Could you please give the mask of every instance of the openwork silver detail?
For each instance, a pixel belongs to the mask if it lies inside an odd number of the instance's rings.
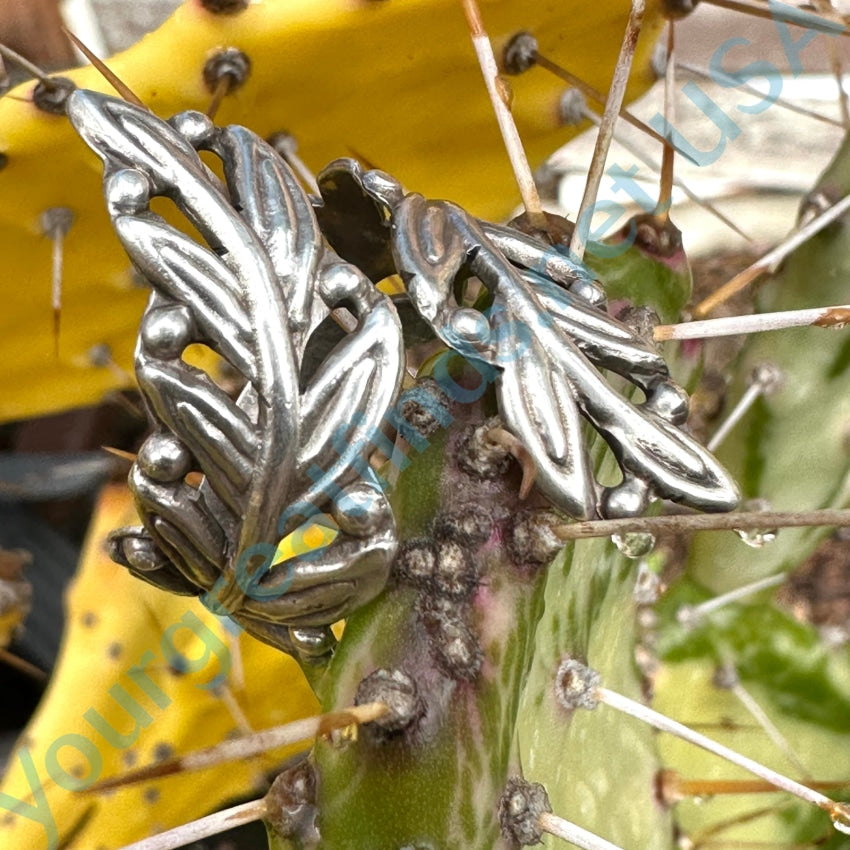
[[[644,511],[650,499],[664,498],[707,511],[732,511],[740,498],[733,480],[707,450],[681,429],[688,412],[688,395],[670,379],[668,367],[654,345],[606,313],[603,292],[559,252],[513,229],[478,221],[455,204],[404,193],[399,183],[382,171],[365,172],[350,159],[332,163],[319,178],[320,188],[341,186],[344,173],[349,184],[359,186],[364,199],[372,202],[378,221],[390,221],[393,265],[403,280],[414,307],[446,345],[491,370],[504,422],[533,456],[537,469],[537,485],[554,505],[577,519],[629,517]],[[583,417],[610,445],[622,472],[622,482],[611,488],[596,484],[580,430]],[[492,302],[485,311],[456,303],[456,280],[471,274],[491,292]],[[599,370],[604,368],[627,379],[643,391],[646,401],[634,405],[609,385]]]
[[[397,543],[392,510],[362,454],[399,392],[403,365],[402,330],[393,304],[355,267],[341,260],[322,238],[309,201],[289,169],[270,146],[242,127],[217,128],[201,113],[183,113],[168,123],[120,100],[80,90],[69,105],[69,116],[82,137],[105,161],[105,198],[117,235],[137,268],[154,287],[142,321],[136,353],[136,374],[155,430],[142,446],[129,478],[145,528],[120,531],[112,539],[112,555],[139,577],[178,593],[210,592],[251,634],[289,651],[293,646],[291,630],[322,630],[382,590]],[[330,513],[341,531],[330,547],[269,569],[276,542],[322,511]],[[235,400],[182,358],[187,346],[205,344],[244,376],[245,385]],[[346,309],[355,326],[307,375],[302,371],[304,348],[319,326],[333,309]],[[151,197],[168,196],[208,243],[204,247],[149,210]],[[196,149],[210,150],[222,158],[224,184],[203,164]],[[185,482],[191,471],[204,474],[199,488]]]
[[[336,160],[318,176],[322,199],[310,199],[275,150],[243,127],[217,127],[199,112],[181,113],[166,123],[130,103],[79,90],[69,98],[69,115],[78,132],[105,162],[105,200],[116,231],[132,262],[154,289],[142,320],[136,352],[136,373],[153,428],[129,474],[144,526],[118,530],[111,538],[112,556],[139,577],[177,593],[208,595],[255,636],[287,651],[322,656],[332,643],[328,626],[381,592],[397,545],[393,513],[366,456],[378,436],[389,439],[403,373],[404,343],[400,318],[413,306],[419,326],[471,361],[495,384],[504,425],[524,444],[538,467],[538,486],[557,508],[579,519],[640,514],[652,498],[666,498],[705,510],[732,510],[738,499],[735,485],[713,457],[680,428],[687,414],[687,396],[670,380],[666,365],[652,344],[606,313],[603,291],[557,251],[510,228],[478,221],[453,204],[406,193],[395,179],[380,171],[364,171],[352,160]],[[275,566],[276,541],[322,516],[340,532],[327,548]],[[581,435],[584,420],[606,439],[622,470],[622,483],[605,489],[596,483]],[[217,353],[245,382],[231,395],[183,359],[187,348],[198,343]],[[169,197],[204,240],[201,244],[173,227],[149,208],[155,196]],[[609,386],[599,369],[614,371],[643,390],[646,401],[634,405]],[[406,284],[409,301],[395,303],[371,284],[396,271]],[[457,284],[476,276],[490,294],[476,307],[458,303]],[[210,151],[222,161],[223,182],[203,163],[197,151]]]

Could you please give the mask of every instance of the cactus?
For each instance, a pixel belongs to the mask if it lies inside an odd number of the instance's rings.
[[[705,807],[675,800],[700,793],[680,777],[730,778],[728,770],[602,704],[587,712],[568,705],[565,659],[580,659],[601,674],[603,685],[693,724],[733,717],[726,743],[805,781],[846,781],[840,764],[828,773],[829,754],[847,746],[850,675],[846,647],[828,651],[814,628],[796,621],[763,595],[691,625],[686,614],[713,594],[799,566],[826,536],[821,530],[781,530],[777,542],[752,550],[729,532],[696,536],[686,566],[656,607],[643,597],[629,541],[577,540],[562,547],[556,531],[564,522],[537,490],[523,500],[528,483],[506,450],[493,478],[473,474],[464,459],[474,428],[494,413],[494,392],[471,404],[452,404],[449,428],[435,431],[393,483],[392,502],[402,544],[385,591],[349,616],[332,660],[303,666],[244,635],[239,640],[245,676],[207,665],[210,655],[229,660],[227,628],[203,607],[139,584],[104,559],[102,537],[133,514],[125,492],[105,490],[68,606],[70,623],[59,669],[0,789],[0,805],[18,814],[0,819],[0,843],[10,846],[114,847],[189,820],[252,791],[258,767],[251,761],[178,779],[161,777],[99,798],[84,791],[96,779],[119,777],[135,757],[146,763],[218,742],[240,726],[265,727],[313,713],[378,700],[406,719],[390,717],[317,739],[308,760],[283,771],[266,799],[270,848],[322,847],[506,847],[540,839],[538,813],[550,809],[622,848],[673,848],[677,826],[690,836],[718,834],[721,842],[848,846],[822,813],[785,802],[753,821],[747,796],[719,796]],[[429,197],[451,197],[486,218],[503,214],[510,205],[512,186],[456,3],[425,0],[409,4],[263,3],[222,16],[189,1],[161,30],[109,64],[159,116],[210,104],[200,70],[217,47],[239,47],[251,60],[250,77],[221,102],[217,123],[245,123],[261,135],[293,128],[311,166],[353,151]],[[8,197],[22,200],[0,229],[0,250],[10,264],[45,282],[43,305],[7,284],[3,418],[14,419],[93,402],[124,382],[143,301],[103,211],[98,170],[63,118],[5,98],[0,101],[0,139]],[[734,362],[732,399],[743,394],[748,376],[765,361],[782,369],[786,389],[759,402],[718,453],[749,498],[767,498],[775,508],[843,507],[847,503],[844,422],[845,341],[809,328],[753,339]],[[577,68],[597,89],[607,89],[619,36],[608,45],[597,33],[622,31],[628,10],[623,2],[555,12],[547,4],[498,2],[484,8],[497,46],[521,28],[536,32],[543,52]],[[663,321],[675,321],[691,291],[680,253],[660,258],[634,246],[616,260],[595,259],[592,267],[611,297],[654,308]],[[839,224],[797,250],[758,306],[766,311],[840,303],[846,238]],[[556,125],[557,82],[528,73],[515,79],[513,110],[531,158],[536,161],[569,133]],[[53,361],[44,210],[73,210],[73,222],[61,224],[66,286],[57,359]],[[130,677],[148,698],[134,732],[115,698],[123,672],[152,648],[163,651],[147,679]],[[759,729],[755,742],[740,731],[752,723],[739,695],[743,685],[767,713],[810,776]],[[57,759],[57,741],[84,747],[97,730],[111,746],[85,764]],[[654,6],[648,13],[630,93],[647,83],[646,60],[661,15]],[[664,348],[678,381],[696,386],[700,363],[669,345]],[[585,434],[597,476],[612,481],[613,462],[602,437]],[[162,643],[179,622],[204,646],[206,656]],[[844,194],[844,152],[818,187]],[[349,66],[358,93],[340,105],[333,81]],[[89,68],[68,74],[82,88],[103,89]],[[270,47],[282,31],[290,37],[288,56],[278,64]],[[663,567],[663,554],[645,554],[642,579]],[[279,768],[291,750],[273,752],[261,766]],[[201,677],[174,668],[194,658]],[[718,667],[726,669],[725,690],[711,684]],[[450,109],[442,79],[454,68]],[[68,716],[69,693],[86,704]],[[328,100],[336,109],[317,113],[314,103]],[[801,433],[812,435],[801,459]],[[431,151],[446,157],[436,168]]]
[[[696,723],[723,716],[745,725],[753,720],[733,693],[711,684],[718,666],[733,665],[742,685],[750,691],[786,737],[807,772],[819,780],[847,783],[843,766],[833,763],[829,753],[846,750],[850,737],[847,708],[850,690],[847,646],[829,649],[813,624],[800,623],[765,593],[727,609],[689,631],[676,620],[677,611],[747,582],[797,570],[827,536],[825,529],[780,529],[775,540],[751,549],[731,535],[699,535],[690,546],[687,571],[660,603],[659,655],[664,662],[655,703]],[[761,397],[717,453],[735,473],[747,498],[768,500],[777,510],[794,506],[842,507],[847,504],[846,415],[846,339],[842,334],[820,333],[814,346],[810,329],[804,328],[751,338],[736,363],[731,401],[743,393],[754,368],[768,365],[781,375],[782,389]],[[757,299],[760,311],[799,309],[804,304],[832,304],[847,297],[842,270],[847,263],[847,239],[843,225],[835,224],[798,249]],[[813,843],[830,834],[822,819],[786,802],[755,822],[722,832],[724,840]],[[691,835],[761,807],[745,797],[730,801],[720,798],[704,808],[686,804],[681,807],[682,824]],[[847,148],[845,143],[812,190],[840,198],[850,189],[846,178]],[[717,765],[700,757],[683,760],[681,748],[668,744],[661,752],[667,763],[704,776],[718,775]],[[750,743],[747,752],[788,769],[789,759],[766,735]],[[835,837],[828,846],[846,846],[848,840]],[[739,741],[742,732],[729,732],[728,740]]]

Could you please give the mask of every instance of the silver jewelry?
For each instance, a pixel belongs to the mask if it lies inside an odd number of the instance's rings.
[[[629,517],[643,512],[651,498],[666,498],[705,511],[730,511],[740,499],[734,481],[709,452],[681,429],[688,412],[688,395],[670,380],[668,367],[653,345],[605,312],[603,292],[555,249],[508,227],[479,222],[455,204],[406,193],[392,177],[380,171],[365,172],[351,159],[332,163],[318,181],[339,187],[343,172],[375,206],[380,218],[392,221],[391,254],[414,307],[447,346],[494,370],[500,410],[507,426],[535,459],[538,485],[554,505],[578,519]],[[581,437],[580,416],[588,420],[609,444],[622,470],[622,483],[603,489],[596,484]],[[473,274],[492,292],[493,303],[487,312],[456,304],[454,282],[463,269]],[[613,390],[596,367],[613,371],[639,387],[647,398],[643,404],[633,404]]]
[[[137,576],[176,593],[206,594],[256,637],[290,652],[323,656],[334,643],[328,627],[382,591],[397,544],[394,514],[367,457],[396,423],[405,345],[397,306],[371,283],[397,270],[418,315],[446,345],[491,371],[504,423],[535,458],[540,488],[556,507],[577,518],[635,515],[653,498],[667,498],[705,510],[731,510],[738,501],[735,485],[711,455],[679,428],[687,414],[687,396],[670,381],[667,366],[651,344],[605,312],[604,296],[597,285],[554,249],[507,227],[478,222],[456,205],[406,193],[394,178],[344,159],[334,162],[317,178],[322,198],[311,201],[275,150],[244,127],[216,127],[200,112],[183,112],[167,122],[122,100],[80,90],[70,96],[68,114],[80,135],[104,160],[107,209],[126,252],[153,289],[143,317],[136,352],[136,375],[153,427],[129,475],[144,526],[118,530],[111,538],[112,556]],[[340,533],[324,548],[274,566],[277,540],[324,517],[331,516]],[[623,483],[608,489],[596,484],[581,437],[582,417],[609,443],[623,471]],[[232,396],[182,358],[191,344],[207,345],[244,378],[244,387]],[[487,310],[458,305],[453,291],[460,272],[475,274],[492,294]],[[168,196],[207,242],[200,245],[149,209],[154,196]],[[633,405],[610,387],[598,368],[618,373],[645,391],[646,402]],[[224,182],[204,165],[197,151],[211,151],[223,162]]]

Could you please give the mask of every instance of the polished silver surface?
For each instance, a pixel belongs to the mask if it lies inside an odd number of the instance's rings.
[[[502,236],[502,251],[497,250],[479,223],[456,205],[410,193],[392,209],[393,249],[397,268],[417,309],[445,342],[471,359],[495,367],[500,410],[508,429],[518,437],[536,462],[538,486],[555,505],[576,518],[631,516],[644,511],[650,499],[668,499],[703,510],[732,510],[739,499],[735,483],[710,453],[679,428],[688,413],[685,394],[670,380],[667,366],[652,346],[621,323],[564,288],[530,270],[528,258],[511,247],[509,237]],[[494,301],[476,338],[461,338],[454,322],[461,311],[465,328],[473,326],[467,308],[456,305],[453,281],[466,268],[491,291]],[[581,435],[580,416],[588,421],[609,445],[622,471],[622,482],[612,487],[598,486]],[[635,405],[612,388],[598,369],[613,371],[643,389],[646,401]]]
[[[142,320],[136,354],[136,373],[153,427],[129,475],[143,525],[114,533],[112,556],[143,579],[178,593],[203,594],[259,638],[308,659],[324,658],[334,643],[328,626],[382,591],[397,544],[392,508],[368,461],[376,446],[391,446],[404,362],[402,326],[395,303],[371,284],[396,271],[408,288],[405,327],[419,340],[423,329],[480,366],[483,374],[495,383],[502,421],[535,460],[538,486],[557,508],[578,519],[642,513],[651,499],[669,499],[704,510],[731,510],[738,502],[735,484],[709,453],[682,430],[688,401],[652,343],[607,314],[601,287],[553,248],[508,227],[479,222],[454,204],[407,193],[390,174],[364,170],[352,160],[336,160],[317,177],[321,198],[310,199],[276,151],[244,127],[216,127],[201,113],[185,112],[167,122],[115,98],[80,90],[69,99],[69,115],[80,135],[104,159],[106,204],[124,248],[153,291]],[[274,565],[277,541],[314,521],[337,530],[332,544]],[[596,481],[581,431],[586,421],[607,441],[622,472],[620,484],[605,488]],[[198,344],[211,348],[240,378],[240,388],[231,392],[183,359],[187,347]],[[201,243],[174,228],[149,208],[154,196],[169,197],[204,239]],[[457,303],[458,278],[473,274],[490,293],[484,301]],[[646,401],[634,404],[612,387],[600,370],[611,371],[642,390]],[[210,151],[222,160],[224,182],[204,165],[197,151]]]
[[[362,171],[356,163],[332,163],[336,179],[343,168],[391,221],[393,262],[417,311],[449,347],[494,369],[501,417],[534,458],[538,486],[556,506],[577,519],[632,516],[643,512],[651,499],[667,499],[707,511],[729,511],[737,505],[739,496],[735,483],[713,456],[680,428],[688,415],[687,394],[670,380],[668,367],[653,345],[605,312],[600,288],[553,248],[512,229],[477,221],[458,206],[444,201],[429,201],[416,193],[405,194],[389,174]],[[603,488],[595,481],[581,433],[581,419],[588,420],[611,448],[623,474],[620,484]],[[463,271],[474,275],[492,292],[492,305],[484,312],[455,302],[455,281]],[[612,388],[599,369],[616,373],[643,390],[645,401],[635,405]]]
[[[399,393],[403,365],[402,330],[392,303],[355,267],[341,260],[324,242],[309,200],[290,170],[270,146],[242,127],[217,128],[201,113],[183,113],[167,123],[124,101],[80,90],[68,110],[77,132],[104,159],[106,202],[117,232],[134,265],[154,288],[140,327],[135,370],[154,430],[141,449],[129,477],[144,527],[123,530],[113,535],[112,554],[140,577],[179,593],[207,593],[251,633],[287,651],[302,647],[308,655],[329,644],[327,626],[375,596],[383,587],[396,546],[394,517],[376,478],[367,474],[372,437]],[[326,353],[302,387],[301,362],[307,342],[326,315],[341,307],[355,318],[354,329]],[[312,519],[340,528],[335,540],[319,552],[270,567],[278,541]],[[192,344],[206,345],[238,372],[245,384],[235,398],[182,358]],[[207,243],[197,243],[149,210],[152,197],[169,197]],[[198,158],[202,148],[222,158],[224,184]]]

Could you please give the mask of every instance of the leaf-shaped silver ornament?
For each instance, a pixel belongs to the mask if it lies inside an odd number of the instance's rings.
[[[107,206],[124,248],[154,289],[142,320],[136,354],[136,372],[153,427],[129,475],[144,525],[113,533],[112,556],[133,573],[170,591],[212,598],[254,635],[287,651],[322,656],[333,643],[328,625],[376,595],[383,588],[397,543],[392,512],[366,457],[373,442],[385,441],[403,421],[395,409],[404,367],[402,329],[394,303],[371,285],[394,270],[406,281],[405,324],[414,339],[432,333],[451,348],[490,371],[504,424],[526,448],[537,466],[537,485],[555,506],[577,519],[638,515],[652,498],[669,499],[704,510],[732,510],[739,500],[735,484],[711,455],[682,430],[689,402],[653,345],[606,313],[603,290],[561,254],[514,229],[478,221],[453,204],[406,193],[393,177],[345,159],[333,162],[318,177],[322,198],[311,203],[288,167],[267,144],[243,127],[216,128],[202,113],[184,112],[166,123],[132,104],[79,90],[69,98],[69,116],[83,139],[104,159]],[[329,517],[339,532],[329,547],[281,565],[272,565],[276,542],[319,514]],[[196,342],[210,347],[245,379],[236,399],[182,359],[185,349]],[[622,470],[622,482],[610,488],[596,482],[581,435],[586,421],[607,441]],[[205,240],[201,245],[150,211],[150,199],[158,194],[170,198]],[[459,278],[476,276],[491,293],[487,310],[459,305],[454,297]],[[647,400],[634,405],[611,387],[600,370],[615,372],[641,389]],[[203,164],[198,150],[218,155],[225,171],[223,183]],[[331,313],[347,330],[327,331]],[[200,487],[188,484],[189,473],[202,473]]]
[[[402,331],[394,306],[357,268],[341,260],[323,239],[309,200],[286,164],[267,143],[242,127],[216,128],[202,113],[182,113],[167,123],[122,100],[80,90],[69,100],[69,115],[77,131],[104,161],[106,203],[122,245],[154,289],[142,320],[136,354],[136,373],[154,430],[142,447],[129,477],[145,527],[119,530],[111,537],[112,556],[142,578],[176,592],[208,595],[255,636],[287,651],[323,654],[331,641],[328,625],[375,596],[384,586],[397,541],[391,509],[376,479],[368,475],[367,449],[399,392],[403,365]],[[332,544],[315,554],[271,566],[278,540],[319,515],[331,516],[339,531]],[[326,355],[302,388],[301,360],[311,335],[332,310],[346,310],[353,329]],[[246,380],[235,400],[182,356],[192,344],[208,345]],[[159,195],[170,198],[207,243],[199,244],[150,211],[150,199]],[[203,164],[197,150],[213,151],[223,162],[224,183]],[[186,483],[191,472],[202,474],[200,487]]]
[[[529,451],[538,469],[537,484],[554,505],[577,519],[634,516],[644,511],[650,499],[668,499],[706,511],[730,511],[740,500],[736,484],[713,456],[682,429],[688,410],[687,394],[670,380],[668,367],[653,346],[606,312],[602,291],[565,257],[536,240],[511,229],[477,221],[454,203],[427,200],[415,193],[405,194],[393,177],[378,171],[364,172],[352,161],[337,161],[330,166],[334,186],[340,183],[340,172],[348,171],[348,182],[358,184],[377,212],[370,226],[389,229],[395,268],[402,278],[415,308],[449,347],[494,369],[500,410],[506,425]],[[580,419],[588,421],[609,445],[623,473],[620,484],[603,488],[595,481],[581,436]],[[492,293],[492,306],[485,312],[455,302],[455,282],[461,273],[475,275]],[[646,401],[635,405],[610,387],[599,368],[615,372],[645,391]],[[319,183],[324,195],[326,182],[320,174]]]

